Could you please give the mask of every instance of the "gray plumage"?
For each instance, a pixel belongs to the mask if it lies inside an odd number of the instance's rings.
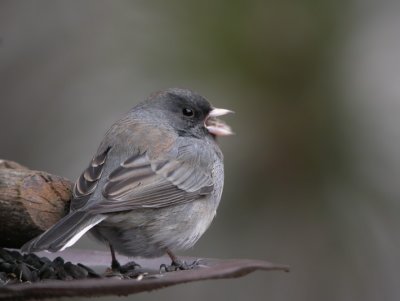
[[[205,98],[191,91],[183,89],[169,89],[153,95],[135,107],[124,117],[113,125],[106,134],[90,164],[75,183],[70,213],[41,235],[24,245],[22,251],[29,252],[48,250],[53,252],[72,246],[87,230],[98,239],[109,243],[120,253],[129,256],[154,257],[159,256],[170,250],[186,249],[194,245],[209,226],[214,217],[221,198],[224,180],[223,157],[213,135],[206,127],[210,112],[214,110]]]

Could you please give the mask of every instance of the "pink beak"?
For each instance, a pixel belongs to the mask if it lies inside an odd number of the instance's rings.
[[[232,135],[233,133],[232,129],[226,124],[220,120],[215,117],[217,117],[225,115],[230,113],[234,113],[233,111],[225,109],[215,108],[211,110],[205,121],[205,126],[210,133],[216,136],[223,136]]]

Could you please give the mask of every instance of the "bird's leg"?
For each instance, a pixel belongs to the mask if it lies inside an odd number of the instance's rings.
[[[112,259],[111,264],[111,266],[112,270],[119,271],[121,268],[121,266],[119,262],[117,261],[114,248],[113,247],[110,243],[109,246],[111,254]]]
[[[199,265],[200,261],[199,259],[194,261],[190,264],[188,264],[184,261],[178,259],[176,255],[172,253],[168,248],[166,252],[171,259],[171,265],[167,266],[166,264],[161,264],[160,267],[160,271],[161,273],[164,269],[166,273],[167,272],[175,271],[180,270],[189,270],[193,269]]]
[[[119,272],[123,274],[133,270],[137,267],[141,267],[140,265],[133,261],[127,263],[121,266],[117,259],[116,258],[115,251],[112,245],[110,244],[109,244],[112,260],[111,264],[111,268],[114,272],[115,271]]]
[[[178,257],[174,254],[173,254],[168,248],[167,253],[171,260],[171,265],[180,266],[184,263],[183,262],[177,258]]]

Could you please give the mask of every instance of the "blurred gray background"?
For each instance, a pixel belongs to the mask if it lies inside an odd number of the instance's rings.
[[[209,230],[194,248],[186,253],[193,256],[228,258],[257,258],[291,265],[292,273],[256,273],[242,279],[200,282],[132,296],[125,299],[226,300],[400,300],[400,246],[399,227],[400,191],[398,183],[400,176],[400,2],[386,0],[377,2],[368,0],[334,1],[259,1],[2,1],[0,6],[0,157],[17,161],[29,167],[76,179],[88,163],[108,127],[134,105],[153,91],[174,86],[191,88],[204,95],[216,106],[230,108],[238,113],[225,119],[235,129],[236,136],[219,140],[225,155],[226,169],[225,190],[217,218]],[[105,248],[85,238],[78,247]]]

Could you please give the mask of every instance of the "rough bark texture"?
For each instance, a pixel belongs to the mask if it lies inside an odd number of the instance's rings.
[[[40,171],[31,170],[15,162],[3,160],[0,161],[0,247],[19,248],[26,242],[33,238],[47,229],[65,215],[69,207],[69,202],[71,195],[72,183],[66,179]]]

